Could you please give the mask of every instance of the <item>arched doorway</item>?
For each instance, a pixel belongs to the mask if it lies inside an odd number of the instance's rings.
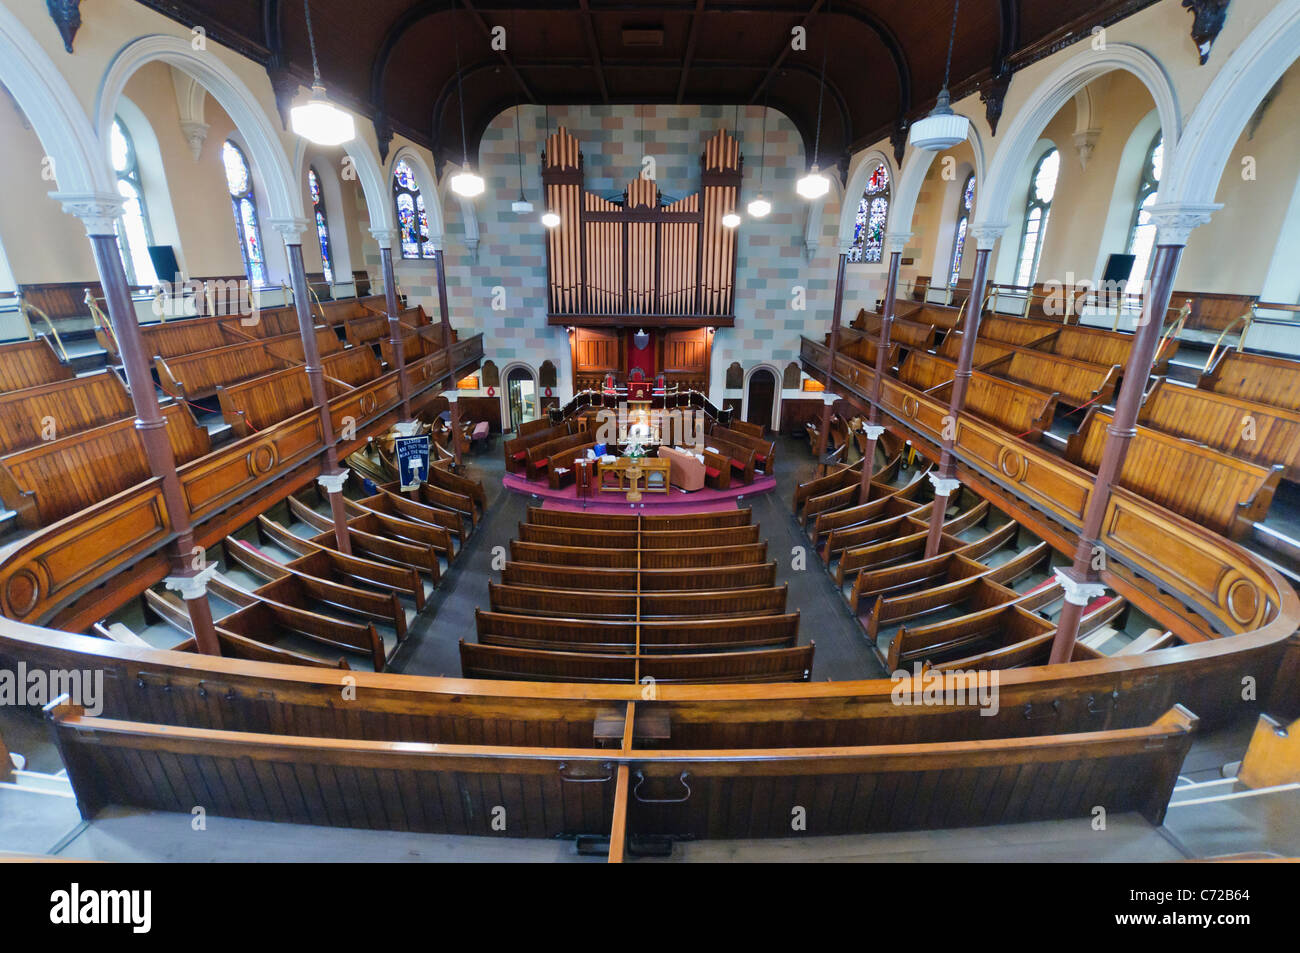
[[[775,374],[768,368],[764,366],[755,369],[750,375],[747,384],[745,406],[745,422],[756,424],[766,429],[772,426],[773,413],[775,401],[777,381]]]
[[[536,379],[530,368],[519,364],[509,371],[506,380],[506,395],[509,412],[509,428],[516,432],[521,424],[537,419],[540,413]]]

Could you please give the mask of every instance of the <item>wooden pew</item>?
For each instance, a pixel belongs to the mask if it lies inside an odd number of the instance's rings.
[[[615,530],[608,531],[579,529],[522,523],[518,527],[517,537],[520,541],[566,546],[584,546],[592,548],[625,549],[670,549],[697,548],[707,546],[732,546],[759,542],[759,527],[754,525],[707,529],[660,532]]]
[[[439,489],[465,497],[472,503],[471,510],[477,517],[481,517],[487,504],[486,492],[481,481],[468,476],[451,472],[447,465],[432,464],[426,482]]]
[[[382,594],[355,586],[356,577],[342,574],[323,550],[286,565],[271,559],[247,542],[227,536],[223,541],[223,551],[228,565],[236,565],[271,584],[279,584],[281,580],[292,579],[297,590],[322,606],[381,621],[394,627],[399,642],[405,639],[407,630],[405,613],[395,591],[391,589]],[[284,598],[280,590],[259,588],[255,592],[270,599],[295,605],[302,604],[294,598]],[[313,566],[326,575],[313,575],[304,566]]]
[[[643,515],[594,513],[547,509],[537,506],[530,506],[527,511],[527,522],[534,525],[581,529],[638,530],[665,532],[677,530],[694,530],[746,526],[751,524],[752,510],[744,509],[702,513]]]
[[[76,374],[71,366],[60,361],[47,337],[43,335],[32,341],[21,341],[0,345],[0,392],[8,392],[72,379]]]
[[[638,655],[545,651],[473,644],[461,640],[460,645],[462,675],[467,678],[489,678],[515,680],[557,680],[593,683],[623,683],[650,679],[657,683],[762,683],[811,680],[814,645],[789,648],[682,655]]]
[[[1030,442],[1037,442],[1052,424],[1059,395],[1056,391],[1046,392],[975,370],[969,381],[962,413],[972,415],[999,427],[1011,435]],[[930,391],[931,396],[941,401],[950,399],[952,384],[938,386]]]
[[[988,669],[1007,669],[1048,663],[1055,634],[1054,629],[1024,638],[1018,642],[1003,643],[998,639],[993,639],[990,648],[976,654],[939,663],[932,667],[937,671]],[[1127,606],[1125,600],[1118,598],[1098,600],[1102,604],[1085,612],[1080,621],[1077,641],[1071,661],[1082,661],[1104,657],[1088,645],[1088,636],[1102,626],[1115,619]]]
[[[923,661],[941,662],[948,658],[963,656],[987,649],[994,642],[999,645],[1012,644],[1055,630],[1051,623],[1017,604],[997,603],[987,608],[950,620],[912,628],[904,627],[893,636],[884,660],[888,672]],[[986,598],[994,598],[998,593],[988,589]]]
[[[869,499],[865,502],[829,510],[817,514],[810,536],[825,561],[829,562],[831,555],[841,547],[827,545],[826,537],[838,530],[843,530],[879,519],[891,500],[911,501],[929,484],[925,479],[927,471],[918,471],[910,482],[901,487],[875,482],[869,484]],[[857,497],[850,495],[850,503]]]
[[[718,838],[790,836],[790,805],[769,792],[797,781],[807,787],[808,803],[831,805],[825,813],[810,812],[810,835],[829,835],[1084,818],[1097,802],[1114,814],[1137,810],[1153,825],[1160,824],[1197,725],[1196,717],[1178,705],[1147,727],[923,745],[898,744],[806,750],[775,748],[681,752],[634,748],[625,755],[596,748],[444,747],[421,741],[350,740],[156,725],[92,717],[62,700],[49,709],[53,734],[83,817],[90,820],[109,804],[183,814],[200,802],[215,816],[426,833],[495,836],[492,812],[465,807],[482,802],[477,792],[506,791],[512,835],[551,839],[578,834],[610,834],[616,814],[615,760],[628,769],[632,797],[626,797],[626,830],[645,836]],[[705,810],[709,804],[744,804],[745,812]],[[463,790],[476,796],[419,797],[418,791],[455,793]],[[1063,772],[1088,779],[1086,784],[1057,784]]]
[[[166,394],[179,398],[193,400],[215,395],[219,386],[227,387],[267,374],[295,366],[294,362],[273,355],[264,341],[252,341],[171,358],[155,357],[154,362],[160,385]]]
[[[687,550],[631,550],[605,550],[579,546],[569,547],[512,540],[510,544],[510,559],[559,566],[567,565],[612,568],[635,568],[639,557],[642,569],[687,569],[747,565],[766,561],[766,543]]]
[[[560,566],[514,561],[508,561],[502,571],[502,583],[528,587],[563,589],[578,587],[590,592],[640,591],[644,593],[720,589],[738,589],[776,586],[776,562],[745,565],[696,568],[687,570],[664,570],[608,569],[592,567]]]
[[[860,607],[879,596],[909,592],[930,587],[953,577],[954,567],[966,566],[969,561],[977,562],[1013,543],[1019,529],[1018,523],[1008,522],[992,530],[979,540],[942,551],[934,557],[926,558],[922,555],[916,559],[877,569],[863,570],[856,575],[849,598],[850,607],[857,616]]]
[[[1141,425],[1129,444],[1119,482],[1123,487],[1233,539],[1241,539],[1249,533],[1254,522],[1264,519],[1283,472],[1283,466],[1265,467]],[[1091,408],[1078,432],[1067,439],[1066,460],[1093,471],[1099,466],[1112,416],[1098,407]]]
[[[1171,296],[1171,305],[1178,308],[1185,302],[1189,307],[1186,328],[1217,332],[1223,331],[1244,315],[1251,313],[1252,307],[1258,299],[1257,295],[1204,292],[1194,292],[1174,291]]]
[[[288,528],[260,514],[257,521],[259,538],[269,541],[291,553],[297,553],[299,557],[284,565],[319,578],[350,584],[357,581],[366,586],[392,592],[413,599],[417,611],[423,609],[425,601],[423,584],[417,571],[413,569],[347,555],[294,534]]]
[[[525,452],[525,472],[528,479],[541,479],[547,471],[550,456],[555,456],[560,459],[572,459],[572,452],[581,447],[593,445],[587,433],[574,433],[565,435],[532,445]]]
[[[1033,349],[1044,350],[1067,358],[1108,367],[1115,365],[1126,367],[1134,339],[1132,334],[1089,327],[1044,324],[1039,325],[1048,335],[1030,345]],[[1173,349],[1166,349],[1154,358],[1151,374],[1161,374],[1166,373]]]
[[[805,503],[809,498],[831,492],[860,482],[863,461],[860,460],[851,465],[841,466],[821,477],[798,484],[795,489],[792,508],[796,516],[800,515]],[[877,478],[874,474],[873,479]]]
[[[237,436],[243,437],[268,428],[315,406],[309,380],[303,366],[293,366],[228,386],[220,385],[216,386],[216,395],[223,418]],[[346,392],[346,385],[327,377],[324,382],[328,396],[332,398]]]
[[[815,521],[822,513],[835,512],[855,505],[860,496],[861,460],[847,471],[843,469],[800,486],[808,486],[810,494],[804,497],[801,521],[805,526],[810,519]],[[887,484],[893,482],[901,468],[901,455],[895,455],[887,465],[874,473],[871,479],[873,483]],[[799,501],[799,492],[797,488],[795,500]],[[817,487],[833,487],[823,491]]]
[[[936,329],[933,324],[920,322],[897,316],[891,325],[890,342],[908,350],[928,351],[935,346]],[[874,339],[878,340],[882,318],[879,314],[862,310],[853,323],[853,327]]]
[[[381,496],[371,498],[367,503],[344,498],[348,513],[356,517],[372,517],[375,524],[383,528],[384,534],[395,539],[407,541],[419,546],[430,546],[450,562],[455,558],[456,551],[450,531],[439,525],[409,517],[392,505],[387,497]],[[318,487],[318,496],[322,495]]]
[[[642,622],[593,619],[539,617],[501,613],[476,609],[476,629],[480,643],[494,645],[547,650],[610,652],[633,652],[639,644],[642,654],[676,653],[700,651],[725,651],[735,648],[792,647],[797,643],[799,613],[715,619],[681,620],[657,620]]]
[[[415,569],[429,576],[435,584],[440,580],[441,570],[437,552],[432,545],[426,545],[395,539],[373,513],[348,519],[348,526],[353,552]],[[297,498],[291,496],[286,499],[295,518],[320,532],[310,540],[318,545],[336,549],[337,543],[332,519],[317,512]]]
[[[915,553],[919,535],[922,549],[928,530],[929,513],[927,509],[924,520],[912,516],[901,516],[891,527],[890,534],[862,546],[843,549],[836,567],[836,583],[842,587],[847,579],[865,568],[878,568],[902,561]],[[947,518],[944,523],[945,537],[950,538],[977,524],[988,515],[988,501],[981,501],[956,515]],[[954,549],[956,545],[945,545],[945,549]]]
[[[143,482],[152,476],[135,420],[130,417],[80,433],[43,443],[0,457],[0,502],[17,513],[21,525],[31,529],[51,523]],[[178,467],[209,452],[210,446],[207,431],[197,426],[190,411],[182,405],[168,405],[161,409]]]
[[[713,423],[706,439],[719,438],[729,445],[741,449],[748,448],[754,450],[755,469],[761,469],[765,475],[775,475],[775,445],[773,441],[743,433],[730,428],[725,428]]]
[[[6,454],[34,446],[50,438],[67,437],[134,415],[134,407],[121,379],[111,369],[83,376],[0,394],[0,454]]]
[[[909,497],[885,497],[878,501],[880,505],[874,517],[846,526],[836,528],[829,533],[825,544],[819,551],[826,566],[833,565],[845,550],[863,547],[882,540],[894,538],[900,529],[910,525],[910,520],[928,520],[934,505],[934,499],[921,503]]]
[[[1138,423],[1162,432],[1198,442],[1233,456],[1267,467],[1283,465],[1285,478],[1300,483],[1300,413],[1173,382],[1158,377],[1145,398],[1138,416]]]
[[[1008,353],[980,367],[981,372],[1046,393],[1058,392],[1062,398],[1077,406],[1096,401],[1106,403],[1112,399],[1122,369],[1118,364],[1107,367],[1028,349],[1008,348]]]
[[[367,384],[382,376],[383,370],[373,352],[369,347],[356,347],[321,358],[323,373],[329,378],[342,382],[354,388]]]
[[[761,425],[733,419],[730,425],[731,429],[750,436],[758,438],[763,438],[766,429]]]
[[[745,486],[754,483],[756,464],[756,452],[752,447],[742,445],[722,435],[710,433],[706,438],[705,454],[708,459],[712,459],[714,454],[721,456],[729,467],[731,476],[739,478]]]
[[[425,481],[413,493],[415,501],[426,506],[444,509],[461,515],[469,520],[471,533],[475,526],[477,518],[481,515],[481,509],[471,497]],[[390,494],[400,494],[399,484],[395,482],[378,487],[383,491]],[[438,468],[431,467],[430,474],[438,473]]]
[[[1300,412],[1300,362],[1227,349],[1219,353],[1212,365],[1201,373],[1197,383],[1198,387],[1221,395],[1255,402],[1294,412]]]
[[[984,343],[1000,343],[1012,346],[1029,347],[1052,338],[1061,327],[1060,323],[1052,323],[1000,316],[990,314],[982,317],[978,331],[977,340]]]
[[[290,575],[262,585],[255,591],[244,590],[218,573],[209,583],[210,590],[220,598],[238,607],[236,611],[220,619],[219,624],[224,630],[274,644],[290,634],[331,647],[369,656],[375,671],[383,671],[387,660],[384,645],[371,622],[359,623],[316,612],[313,607],[319,603],[312,590],[318,588],[305,586],[298,577]]]
[[[220,622],[214,627],[222,655],[229,658],[321,668],[350,670],[350,666],[342,655],[333,661],[274,644],[274,640],[285,638],[290,634],[267,623],[261,631],[247,632],[242,630],[249,621],[245,619],[238,623],[238,631],[227,629]],[[179,599],[170,593],[160,593],[152,589],[144,591],[145,603],[149,610],[181,632],[193,636],[193,630],[187,609]]]
[[[492,611],[535,616],[582,618],[637,618],[638,612],[642,621],[658,618],[715,618],[772,615],[786,611],[787,586],[715,591],[695,590],[638,594],[630,590],[607,592],[572,589],[537,588],[489,582],[489,603]]]
[[[471,527],[466,525],[466,515],[458,511],[424,504],[409,496],[381,488],[377,494],[363,498],[357,502],[366,508],[383,512],[406,519],[441,527],[452,533],[462,544],[469,534]]]

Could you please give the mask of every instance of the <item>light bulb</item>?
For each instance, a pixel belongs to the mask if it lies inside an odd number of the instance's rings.
[[[561,223],[561,218],[558,213],[548,210],[541,215],[541,223],[547,228],[553,228],[558,227]]]
[[[732,229],[737,228],[741,223],[741,217],[733,211],[727,213],[722,216],[721,222],[723,226]]]
[[[747,210],[750,215],[755,218],[761,218],[766,217],[771,211],[772,205],[760,194],[748,204]]]
[[[829,179],[818,171],[818,167],[815,163],[806,175],[799,179],[796,185],[796,191],[802,197],[808,199],[815,199],[826,195],[830,187]]]
[[[451,178],[450,184],[453,192],[461,196],[469,198],[475,197],[483,193],[485,189],[484,179],[476,174],[467,166],[465,171],[459,172]]]

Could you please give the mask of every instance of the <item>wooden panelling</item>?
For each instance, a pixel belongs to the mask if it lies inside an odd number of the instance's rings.
[[[48,339],[43,335],[32,341],[22,341],[0,345],[0,393],[71,379],[75,375],[72,367],[60,361]]]
[[[122,380],[111,369],[96,373],[0,395],[0,454],[28,448],[47,440],[70,436],[133,415],[134,408]]]

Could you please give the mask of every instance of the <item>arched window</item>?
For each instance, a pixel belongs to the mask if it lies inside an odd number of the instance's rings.
[[[111,157],[117,178],[117,190],[124,200],[123,214],[117,225],[117,239],[128,280],[131,284],[154,285],[158,279],[148,253],[148,247],[154,244],[141,184],[137,156],[132,139],[120,118],[115,118],[111,131]],[[167,280],[174,280],[174,276],[167,276]]]
[[[264,254],[250,168],[242,151],[231,141],[227,140],[223,146],[222,158],[246,275],[253,286],[260,287],[266,284],[266,272]]]
[[[431,241],[426,207],[413,171],[405,160],[399,160],[394,167],[393,186],[397,217],[400,231],[402,255],[403,259],[435,258],[434,245]]]
[[[1156,204],[1163,163],[1163,133],[1157,133],[1145,157],[1132,220],[1128,252],[1135,257],[1128,284],[1130,288],[1141,285],[1146,279],[1155,242],[1157,229],[1151,220],[1150,209]]]
[[[327,284],[333,285],[333,270],[329,232],[324,201],[319,178],[314,168],[309,167],[308,173],[309,187],[313,205],[314,219],[320,247],[324,278]]]
[[[1024,228],[1016,284],[1022,286],[1032,285],[1035,280],[1049,221],[1051,208],[1060,168],[1060,154],[1055,148],[1043,154],[1035,166],[1030,179],[1029,194],[1024,221]]]
[[[890,199],[890,179],[887,167],[882,163],[872,172],[859,204],[855,222],[854,241],[848,255],[848,261],[854,262],[877,263],[881,261]]]
[[[957,224],[955,230],[950,272],[949,287],[954,286],[959,280],[964,250],[964,244],[969,226],[973,205],[975,189],[975,177],[973,173],[968,176],[959,199]]]

